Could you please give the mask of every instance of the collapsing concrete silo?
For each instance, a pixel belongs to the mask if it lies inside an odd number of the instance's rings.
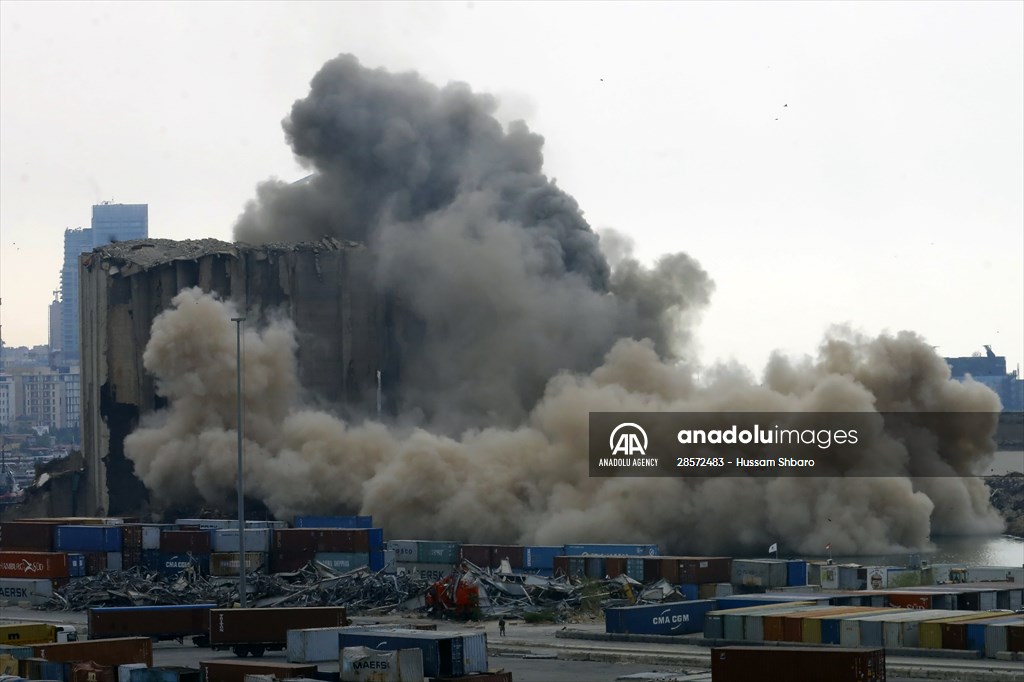
[[[294,323],[299,378],[303,387],[341,415],[375,411],[379,370],[385,397],[398,374],[397,357],[391,340],[395,328],[391,306],[372,284],[371,254],[361,245],[327,238],[313,244],[249,246],[208,239],[182,242],[156,239],[109,244],[81,257],[82,382],[83,440],[88,474],[83,496],[84,510],[110,514],[133,513],[144,507],[148,495],[124,453],[124,440],[145,414],[161,408],[165,401],[158,394],[154,378],[144,370],[143,359],[154,319],[171,305],[171,300],[182,290],[193,286],[232,301],[250,325],[259,325],[272,315],[284,315]]]

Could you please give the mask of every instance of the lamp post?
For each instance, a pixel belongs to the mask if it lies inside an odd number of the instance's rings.
[[[237,498],[239,533],[239,602],[241,608],[247,608],[247,598],[246,575],[247,571],[245,541],[244,487],[243,452],[243,415],[242,376],[241,365],[242,361],[241,350],[241,324],[247,319],[244,317],[231,318],[236,324],[236,369],[237,391]]]

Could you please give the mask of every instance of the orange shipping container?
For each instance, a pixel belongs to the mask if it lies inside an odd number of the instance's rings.
[[[112,639],[92,640],[54,644],[33,645],[33,655],[52,661],[91,661],[99,665],[115,666],[133,663],[145,663],[149,668],[153,666],[152,649],[152,640],[148,637],[129,637]]]
[[[38,552],[0,551],[0,577],[9,578],[31,578],[35,579],[56,578],[62,578],[70,576],[66,553]]]

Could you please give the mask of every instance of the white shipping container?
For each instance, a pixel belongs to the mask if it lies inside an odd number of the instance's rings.
[[[287,635],[287,662],[292,663],[309,663],[331,661],[337,660],[339,656],[339,633],[345,628],[339,627],[288,630]]]
[[[342,572],[350,571],[363,567],[369,567],[370,563],[369,553],[318,553],[314,555],[314,560],[334,570]]]
[[[246,529],[245,534],[245,552],[270,552],[272,530],[265,528],[260,529]],[[213,540],[213,552],[239,552],[239,530],[235,529],[219,529],[214,531]]]
[[[123,554],[120,552],[107,552],[107,561],[106,566],[107,570],[118,571],[122,570],[123,566]]]
[[[246,529],[283,529],[288,527],[287,523],[283,521],[252,520],[252,521],[246,520]]]
[[[348,647],[341,650],[339,665],[341,682],[421,682],[425,677],[422,658],[422,651],[418,649],[404,649],[396,651],[378,651],[364,647]]]
[[[386,548],[394,552],[396,561],[400,563],[416,563],[418,556],[418,542],[411,540],[393,540],[387,542]]]
[[[131,682],[131,671],[137,669],[143,669],[147,668],[146,664],[140,663],[134,663],[132,664],[126,664],[117,666],[118,682]]]
[[[159,550],[160,546],[160,536],[162,528],[161,526],[142,526],[142,550]]]
[[[452,566],[447,564],[426,564],[404,563],[397,563],[397,573],[400,575],[405,574],[418,576],[422,579],[431,582],[436,582],[446,577],[452,573]]]
[[[0,599],[13,603],[27,601],[34,605],[45,604],[53,594],[52,580],[3,578],[0,582]]]

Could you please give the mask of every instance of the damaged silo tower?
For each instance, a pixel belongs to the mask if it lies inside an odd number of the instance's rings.
[[[371,253],[361,245],[328,238],[314,243],[251,246],[214,240],[178,241],[154,239],[113,243],[81,256],[81,281],[83,445],[86,454],[87,482],[83,495],[84,511],[110,514],[138,512],[148,497],[124,452],[124,439],[138,424],[141,416],[163,406],[163,400],[156,392],[153,378],[143,367],[143,356],[155,317],[170,307],[172,298],[184,288],[197,287],[233,301],[253,325],[279,310],[290,317],[297,330],[299,374],[302,386],[343,414],[370,413],[376,409],[377,374],[380,370],[385,392],[397,377],[397,355],[394,351],[390,305],[373,285]]]

